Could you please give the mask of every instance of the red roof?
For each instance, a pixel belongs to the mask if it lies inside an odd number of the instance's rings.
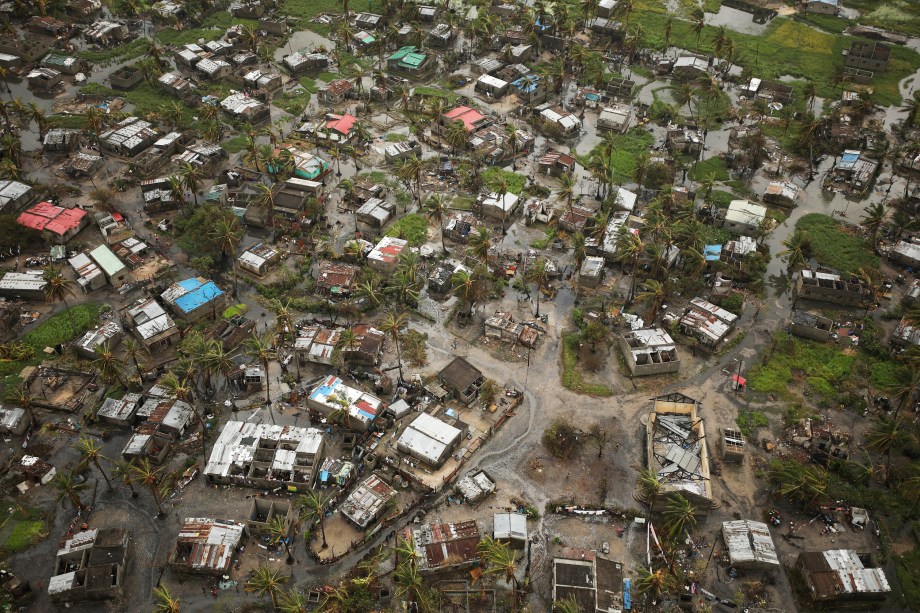
[[[86,214],[84,210],[76,208],[66,209],[47,202],[41,202],[21,214],[17,219],[17,223],[31,229],[39,231],[45,230],[62,236],[71,230],[79,227]]]
[[[732,375],[732,381],[736,383],[740,383],[741,386],[746,385],[746,380],[744,377],[740,377],[736,374],[737,375]]]
[[[343,135],[347,135],[357,120],[357,118],[348,114],[341,115],[329,114],[328,113],[326,127],[330,130],[334,130]]]
[[[444,117],[452,122],[458,120],[463,121],[468,131],[472,131],[476,128],[475,124],[484,119],[484,115],[472,108],[465,106],[459,106],[444,114]]]

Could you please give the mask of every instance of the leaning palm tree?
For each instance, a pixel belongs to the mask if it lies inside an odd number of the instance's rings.
[[[230,265],[234,283],[233,288],[233,296],[236,297],[238,292],[235,255],[235,251],[240,242],[243,232],[238,219],[234,216],[227,217],[223,216],[213,227],[212,232],[209,238],[214,241],[219,247],[224,260],[230,259]]]
[[[468,237],[468,252],[479,260],[482,264],[488,264],[490,251],[492,246],[491,239],[491,234],[488,228],[480,226],[476,231]]]
[[[470,317],[474,304],[478,298],[477,281],[476,277],[467,270],[458,270],[451,276],[452,293],[458,297],[467,307],[466,315]]]
[[[676,539],[687,530],[692,530],[696,525],[696,508],[685,497],[679,494],[675,494],[669,498],[663,514],[666,526],[672,539]]]
[[[179,598],[173,596],[166,585],[154,587],[153,592],[156,602],[154,613],[180,613],[181,609]]]
[[[547,268],[547,259],[540,257],[525,271],[524,278],[526,282],[536,284],[536,316],[540,317],[540,296],[543,289],[548,285],[550,278],[549,272]]]
[[[86,435],[82,435],[74,446],[81,456],[81,466],[85,466],[91,462],[97,468],[104,478],[109,489],[113,488],[108,476],[101,466],[100,459],[105,458],[101,453],[101,448],[94,439]]]
[[[276,330],[281,339],[282,344],[288,336],[295,336],[294,316],[290,304],[290,300],[283,302],[276,298],[271,301],[269,306],[276,313]]]
[[[511,611],[516,610],[517,590],[517,580],[516,576],[517,570],[516,551],[511,548],[509,544],[497,541],[486,535],[476,546],[484,566],[486,574],[501,575],[512,587]]]
[[[645,246],[641,239],[638,235],[631,232],[626,232],[618,237],[616,249],[615,259],[622,264],[631,263],[631,276],[630,289],[627,302],[631,302],[635,296],[636,279],[638,271],[638,266],[642,255],[645,251]]]
[[[73,314],[67,302],[67,297],[74,297],[74,285],[71,281],[64,277],[60,271],[48,265],[43,272],[43,278],[46,283],[43,291],[45,298],[48,302],[52,302],[61,301],[68,314],[73,335],[76,336],[77,332],[76,325],[73,318]]]
[[[394,581],[396,585],[395,595],[399,598],[405,598],[410,605],[409,610],[427,609],[427,607],[418,607],[419,603],[424,600],[426,595],[424,589],[424,579],[417,567],[413,564],[406,562],[397,567],[394,573]]]
[[[126,338],[122,343],[128,358],[132,361],[140,383],[143,383],[143,371],[138,358],[146,351],[146,347],[132,338]]]
[[[194,203],[197,208],[198,204],[198,193],[200,190],[204,176],[199,166],[184,162],[181,167],[179,174],[181,178],[182,184],[185,189],[192,193],[194,199]]]
[[[791,235],[781,243],[786,249],[776,254],[784,259],[787,265],[787,269],[790,273],[798,267],[806,265],[811,253],[811,242],[807,232],[797,227]]]
[[[269,362],[277,357],[276,352],[267,336],[260,337],[254,334],[244,341],[244,349],[246,353],[258,361],[262,368],[265,375],[266,398],[264,399],[269,406],[271,402],[270,389]]]
[[[875,246],[878,240],[879,231],[885,223],[887,215],[887,210],[884,204],[880,203],[876,203],[867,209],[859,222],[869,231],[873,246]]]
[[[96,346],[95,352],[98,357],[91,363],[93,367],[106,382],[117,381],[120,386],[124,388],[126,385],[121,372],[120,366],[121,362],[116,358],[109,342],[106,343]]]
[[[381,326],[381,331],[390,336],[393,340],[395,344],[400,381],[404,380],[403,375],[400,346],[399,341],[399,335],[402,329],[406,327],[408,323],[408,318],[406,314],[401,312],[389,311],[386,316]]]
[[[166,515],[161,505],[160,498],[158,491],[160,484],[160,477],[159,475],[160,469],[154,469],[147,458],[141,458],[134,468],[137,480],[147,486],[151,493],[155,502],[158,513],[158,517],[162,518]]]
[[[56,473],[51,482],[52,486],[57,492],[56,501],[63,506],[65,499],[69,501],[75,510],[82,511],[86,508],[80,497],[80,492],[88,487],[88,484],[77,480],[74,472],[65,472],[61,471]]]
[[[271,569],[266,566],[259,566],[255,572],[245,585],[245,591],[254,593],[261,597],[267,593],[271,599],[273,608],[278,608],[278,591],[288,582],[289,577],[281,573],[281,569]]]
[[[649,309],[647,315],[647,320],[650,324],[656,319],[661,306],[666,299],[667,295],[667,289],[666,284],[654,279],[649,279],[643,283],[643,291],[636,295],[635,299],[640,302],[644,302],[649,304]]]
[[[279,594],[277,600],[277,610],[281,613],[307,613],[313,609],[313,605],[309,601],[307,596],[295,588],[288,590],[282,590]]]
[[[892,419],[880,419],[873,423],[866,435],[866,444],[868,448],[886,454],[885,477],[885,485],[891,484],[891,470],[890,470],[893,451],[904,438],[900,429],[903,421],[900,416]]]
[[[291,552],[289,544],[289,529],[285,517],[276,514],[268,523],[267,530],[270,540],[271,545],[276,546],[280,543],[283,545],[287,554],[287,564],[291,564],[295,561]]]
[[[641,497],[648,503],[650,514],[656,502],[663,490],[664,484],[655,471],[651,469],[645,468],[640,473],[638,484]]]
[[[135,464],[133,459],[125,461],[121,461],[115,460],[112,470],[113,476],[117,479],[119,479],[130,488],[132,498],[137,498],[139,495],[133,486],[136,473],[135,472]]]
[[[446,213],[447,209],[445,200],[443,195],[438,194],[434,194],[427,199],[426,204],[426,215],[429,220],[437,223],[440,229],[440,235],[443,254],[447,252],[444,241],[444,237],[443,218]]]
[[[300,519],[311,526],[318,522],[319,523],[322,539],[322,549],[328,548],[324,527],[325,510],[332,497],[325,496],[320,492],[314,490],[307,494],[301,496],[299,500],[301,505]]]
[[[353,328],[346,328],[341,330],[338,342],[338,348],[342,350],[343,353],[351,352],[358,344],[358,336]]]

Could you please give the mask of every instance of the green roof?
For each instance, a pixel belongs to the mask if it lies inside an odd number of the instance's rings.
[[[417,46],[404,46],[398,50],[387,59],[391,61],[402,60],[404,57],[417,51]]]
[[[400,62],[400,65],[414,68],[418,68],[420,66],[426,61],[427,55],[422,53],[410,53],[405,55]]]

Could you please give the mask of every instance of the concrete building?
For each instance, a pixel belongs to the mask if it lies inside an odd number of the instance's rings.
[[[462,121],[468,133],[472,133],[490,124],[492,122],[478,111],[468,106],[458,106],[442,114],[432,125],[431,129],[433,134],[443,136],[448,126],[457,121]]]
[[[96,414],[97,419],[102,422],[113,425],[123,427],[131,427],[135,421],[136,414],[141,405],[142,395],[135,393],[129,393],[120,398],[106,398]]]
[[[653,375],[678,372],[680,365],[680,360],[676,350],[676,345],[668,333],[663,328],[652,328],[624,332],[618,335],[618,341],[624,357],[626,364],[633,376]]]
[[[721,435],[719,439],[719,444],[722,461],[726,463],[743,463],[745,455],[745,442],[743,434],[739,430],[728,428],[720,428]]]
[[[905,318],[902,318],[892,334],[891,342],[895,345],[907,347],[920,345],[920,327],[912,324]]]
[[[136,117],[128,117],[114,126],[102,132],[99,137],[103,151],[111,154],[130,158],[135,156],[158,140],[162,135],[151,123]]]
[[[563,552],[563,557],[553,558],[553,603],[574,598],[580,611],[587,613],[620,613],[624,610],[629,610],[630,597],[624,583],[624,571],[621,563],[610,560],[598,555],[594,552],[566,547]]]
[[[908,267],[920,269],[920,244],[901,240],[889,250],[888,255],[890,260]]]
[[[171,318],[154,298],[143,298],[126,309],[125,313],[127,321],[132,328],[134,334],[148,350],[162,349],[171,345],[179,340],[179,329]]]
[[[312,53],[305,50],[301,50],[292,54],[285,56],[282,61],[283,66],[293,74],[297,74],[310,71],[319,70],[323,70],[329,66],[329,56],[319,53]]]
[[[411,457],[435,469],[440,468],[449,457],[461,439],[463,431],[426,413],[421,413],[404,429],[397,440],[396,447],[398,451]]]
[[[568,155],[554,149],[549,149],[538,161],[539,172],[551,176],[558,177],[564,174],[573,174],[576,164],[575,159]]]
[[[493,517],[493,536],[494,540],[510,544],[512,548],[519,549],[524,549],[528,541],[527,520],[527,515],[520,513],[495,513]]]
[[[771,181],[767,187],[762,197],[763,202],[769,204],[786,208],[790,208],[794,207],[800,190],[796,185],[790,182],[782,181]]]
[[[862,308],[870,304],[875,297],[872,287],[862,279],[854,276],[846,277],[832,273],[803,269],[796,276],[794,293],[796,300],[801,298],[830,303],[843,306],[858,307]]]
[[[43,67],[38,67],[30,71],[26,76],[28,87],[36,90],[49,91],[57,89],[60,85],[63,79],[63,74],[59,71],[51,68]]]
[[[723,521],[722,528],[722,533],[731,566],[740,569],[751,569],[772,570],[781,568],[768,525],[762,522],[750,520]]]
[[[420,160],[422,156],[422,145],[417,141],[413,139],[407,141],[394,143],[387,145],[384,149],[384,154],[385,158],[388,163],[393,163],[400,160],[404,160],[413,157],[418,157]]]
[[[250,506],[250,511],[246,524],[246,528],[250,534],[263,534],[267,532],[272,521],[277,518],[281,518],[289,531],[294,523],[297,514],[295,509],[296,505],[293,500],[283,500],[254,497]]]
[[[837,549],[820,552],[806,551],[799,554],[795,568],[800,574],[813,601],[817,603],[852,601],[883,600],[892,591],[883,569],[868,566],[873,563],[869,555],[860,555],[852,550]]]
[[[849,50],[844,50],[844,65],[847,67],[876,72],[883,72],[887,70],[888,65],[891,54],[891,48],[879,42],[866,42],[857,40],[852,42]]]
[[[788,329],[791,334],[802,337],[824,342],[837,338],[836,329],[836,325],[832,319],[804,311],[797,310],[793,310],[789,322]]]
[[[599,286],[603,278],[603,274],[605,262],[604,258],[595,256],[590,256],[585,258],[579,271],[578,278],[578,283],[579,287],[595,289]]]
[[[497,311],[495,315],[486,319],[484,323],[484,332],[487,337],[493,338],[531,348],[535,348],[539,338],[539,334],[536,329],[515,322],[511,313]]]
[[[223,291],[212,281],[207,280],[202,277],[193,277],[176,283],[171,286],[161,295],[161,299],[173,312],[177,316],[190,323],[209,317],[215,320],[226,304],[227,298]]]
[[[106,346],[110,349],[115,349],[121,341],[123,337],[123,331],[119,321],[108,321],[97,327],[89,331],[73,342],[73,346],[76,353],[88,359],[94,360],[99,357],[99,348]]]
[[[369,267],[386,275],[390,275],[394,273],[399,263],[401,253],[408,248],[408,241],[394,237],[389,236],[385,236],[378,243],[371,252],[367,255],[367,263]]]
[[[558,131],[560,135],[567,136],[576,134],[582,129],[582,123],[578,116],[560,108],[553,108],[547,107],[539,110],[539,118],[544,129],[554,131]]]
[[[625,132],[629,127],[632,116],[632,110],[629,106],[623,105],[612,105],[603,109],[600,113],[597,122],[597,128],[600,130],[610,130],[618,132]]]
[[[697,414],[697,402],[678,392],[654,398],[654,407],[648,418],[646,429],[647,467],[657,474],[662,483],[662,493],[656,501],[656,508],[665,506],[669,494],[680,494],[689,500],[702,513],[707,513],[714,505],[710,479],[709,456],[703,421]]]
[[[331,104],[341,103],[346,99],[353,88],[352,82],[346,79],[338,79],[329,82],[319,88],[318,97],[320,101]]]
[[[840,10],[838,0],[806,0],[802,2],[802,7],[806,13],[811,13],[837,16]]]
[[[129,546],[128,532],[122,528],[93,529],[78,532],[66,540],[56,553],[52,575],[48,582],[48,593],[52,603],[56,605],[121,598]]]
[[[44,278],[44,273],[40,270],[27,270],[23,273],[9,272],[3,275],[0,279],[0,296],[10,299],[42,301],[46,299],[45,292],[47,282]]]
[[[666,148],[673,154],[678,154],[690,156],[698,156],[702,150],[703,144],[703,135],[702,130],[694,127],[675,125],[669,125],[666,134]]]
[[[513,217],[520,202],[519,196],[509,192],[503,194],[491,193],[479,195],[478,204],[482,214],[496,220],[504,221]]]
[[[231,574],[233,563],[234,553],[241,543],[246,530],[244,524],[232,521],[207,518],[186,518],[183,522],[168,561],[170,568],[179,573],[187,573],[207,575],[218,577]]]
[[[436,62],[431,54],[421,52],[417,47],[411,45],[402,47],[387,58],[387,66],[388,72],[411,78],[417,78],[427,73],[436,66]]]
[[[395,204],[376,198],[372,198],[367,201],[357,209],[356,214],[357,219],[371,228],[380,229],[395,215],[396,209]]]
[[[606,86],[607,93],[612,97],[625,100],[630,100],[633,96],[635,85],[634,81],[621,77],[612,77]]]
[[[35,200],[35,192],[32,187],[23,183],[12,180],[2,180],[0,183],[0,212],[8,214],[21,210],[30,204]],[[49,129],[49,133],[55,131]]]
[[[109,82],[113,88],[125,91],[131,90],[144,80],[144,72],[138,66],[126,65],[121,67],[109,75]]]
[[[383,401],[371,394],[347,385],[339,378],[331,374],[312,390],[307,399],[307,406],[323,415],[356,431],[363,432],[370,430],[378,416],[382,413],[385,408]],[[336,415],[342,416],[340,420]]]
[[[240,268],[261,277],[265,276],[281,259],[281,253],[264,243],[260,243],[248,249],[238,258],[238,263]]]
[[[58,244],[65,244],[79,233],[88,223],[88,216],[85,210],[78,208],[65,208],[46,202],[41,202],[21,213],[17,219],[18,224],[40,233],[45,240]]]
[[[684,333],[696,338],[701,345],[713,348],[718,346],[730,333],[734,328],[737,322],[737,316],[701,298],[692,298],[684,314],[679,321],[679,326]]]
[[[405,539],[414,545],[418,570],[423,575],[434,574],[442,572],[454,572],[475,566],[479,560],[478,544],[481,538],[478,527],[474,520],[450,523],[440,523],[436,520],[429,523],[417,524],[404,529]]]
[[[495,482],[483,471],[479,471],[465,477],[457,482],[456,486],[458,491],[462,494],[466,502],[470,504],[475,504],[484,499],[495,492],[496,486]]]
[[[723,223],[723,228],[733,233],[748,236],[755,235],[759,232],[761,225],[766,217],[767,211],[766,207],[750,203],[748,200],[733,200],[726,211]]]
[[[452,394],[462,404],[469,405],[478,397],[479,391],[485,380],[484,374],[461,357],[456,357],[439,372],[438,379],[448,392]]]
[[[228,115],[239,120],[255,125],[270,119],[270,110],[269,106],[257,99],[249,96],[242,92],[230,92],[232,93],[220,102],[220,106]]]
[[[596,213],[593,209],[576,204],[566,207],[566,208],[558,218],[558,224],[560,228],[574,234],[578,232],[586,233],[585,231],[589,224],[593,219]]]
[[[7,406],[0,406],[0,434],[7,436],[22,436],[29,428],[32,422],[31,413],[27,413],[23,408]]]
[[[508,82],[488,74],[483,74],[476,81],[474,89],[477,92],[485,95],[489,98],[498,99],[504,96],[508,93],[509,86]]]
[[[322,431],[314,428],[230,421],[224,427],[214,445],[203,473],[209,483],[234,485],[266,489],[281,487],[290,492],[311,492],[317,476],[317,470],[324,452],[324,436]]]
[[[338,509],[342,515],[360,529],[364,530],[381,515],[390,499],[394,497],[396,492],[390,485],[374,472],[357,485]]]
[[[115,288],[119,288],[131,279],[131,274],[125,265],[112,251],[107,245],[100,245],[88,253],[90,258],[94,261],[105,276],[108,282]]]
[[[361,269],[357,266],[327,261],[323,261],[319,266],[315,279],[317,290],[324,295],[334,297],[347,297],[357,287],[357,279]]]

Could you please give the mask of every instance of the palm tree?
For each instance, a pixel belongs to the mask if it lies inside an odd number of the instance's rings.
[[[548,285],[550,278],[549,272],[547,268],[547,262],[545,258],[541,257],[525,270],[524,278],[526,282],[536,285],[536,315],[539,319],[540,313],[540,296],[543,289]]]
[[[553,609],[554,613],[583,613],[578,603],[574,594],[570,594],[567,598],[554,602]]]
[[[114,477],[120,480],[130,488],[132,498],[136,498],[139,496],[138,492],[134,489],[133,485],[135,474],[135,464],[133,459],[126,461],[121,461],[115,460],[112,471]]]
[[[686,105],[690,113],[691,120],[694,120],[694,111],[692,105],[696,92],[691,83],[680,83],[669,88],[678,108]]]
[[[322,548],[325,550],[328,546],[324,529],[324,523],[325,511],[332,497],[325,496],[319,491],[313,490],[309,493],[301,496],[299,500],[301,506],[300,519],[311,527],[311,532],[314,524],[319,522],[322,539]]]
[[[225,263],[229,257],[234,282],[233,291],[233,296],[236,297],[238,293],[237,280],[237,276],[235,270],[236,263],[234,255],[237,247],[241,239],[243,232],[238,219],[236,216],[224,216],[213,226],[211,238],[220,247]]]
[[[404,160],[397,170],[397,176],[403,181],[407,182],[410,186],[415,185],[414,193],[417,205],[420,207],[422,202],[421,195],[421,177],[423,165],[420,159],[416,155]]]
[[[806,264],[811,254],[811,242],[807,232],[800,228],[796,228],[791,236],[781,243],[786,249],[776,254],[786,261],[788,271],[791,272],[797,268]]]
[[[398,313],[391,310],[387,314],[381,326],[381,331],[390,336],[394,341],[396,350],[400,381],[404,381],[401,359],[401,354],[399,340],[400,331],[408,325],[408,318],[405,313]]]
[[[294,559],[289,546],[289,532],[286,518],[277,514],[268,522],[267,531],[270,537],[270,541],[271,545],[275,546],[280,543],[284,545],[287,555],[287,564],[293,564]]]
[[[669,14],[666,20],[664,30],[664,50],[666,53],[670,46],[670,42],[673,28],[673,16]]]
[[[181,613],[180,599],[173,596],[166,585],[162,585],[154,587],[153,592],[156,602],[154,613]]]
[[[622,264],[629,262],[632,264],[630,290],[627,302],[631,302],[635,296],[635,288],[639,262],[642,255],[645,250],[645,246],[641,239],[638,235],[631,232],[626,232],[619,236],[617,241],[615,259]]]
[[[696,47],[698,50],[700,43],[700,39],[702,35],[703,31],[705,27],[705,21],[704,16],[701,15],[693,24],[691,30],[696,36]]]
[[[67,302],[67,296],[74,296],[73,283],[65,277],[60,271],[48,265],[43,272],[43,278],[46,283],[43,291],[45,297],[48,302],[52,302],[61,301],[68,314],[73,336],[77,335],[77,328],[73,318],[73,314]]]
[[[648,504],[650,515],[659,495],[662,493],[664,485],[657,473],[651,469],[646,468],[641,470],[638,482],[640,493]]]
[[[100,462],[100,458],[104,458],[101,453],[101,448],[94,439],[86,435],[82,435],[73,448],[81,454],[81,466],[85,466],[90,462],[97,468],[104,478],[109,489],[112,490],[112,485],[107,474],[103,469]]]
[[[272,346],[271,340],[267,335],[262,337],[254,334],[244,341],[244,351],[259,362],[265,375],[266,403],[269,407],[271,402],[270,389],[269,361],[277,357],[276,351]]]
[[[280,569],[271,569],[266,566],[259,566],[253,575],[245,584],[245,591],[254,593],[261,597],[268,593],[271,599],[273,608],[277,608],[278,604],[278,591],[288,582],[289,577],[282,574]]]
[[[451,154],[455,153],[457,149],[465,147],[468,141],[469,135],[465,123],[460,120],[456,120],[448,125],[445,131],[444,138],[451,147]]]
[[[280,613],[308,613],[313,607],[305,594],[293,588],[289,590],[282,590],[279,595],[277,609]]]
[[[133,467],[138,481],[147,486],[151,493],[155,502],[158,513],[158,517],[162,518],[166,515],[162,508],[158,491],[160,485],[159,470],[151,467],[148,458],[141,458],[138,463]]]
[[[485,574],[494,575],[500,575],[512,585],[512,611],[516,610],[517,590],[517,580],[516,576],[517,570],[516,551],[511,548],[509,544],[494,540],[491,536],[486,535],[476,546],[485,569]]]
[[[468,237],[468,252],[472,255],[479,259],[480,263],[487,264],[489,260],[489,253],[492,247],[491,234],[488,228],[480,225],[476,231]]]
[[[95,352],[98,357],[92,363],[93,368],[99,373],[103,380],[109,382],[115,380],[122,388],[126,387],[120,368],[120,362],[115,356],[109,342],[107,342],[102,345],[96,345]]]
[[[86,508],[80,498],[80,492],[88,487],[88,484],[77,480],[74,472],[65,472],[61,471],[56,473],[51,482],[52,486],[57,492],[56,501],[63,506],[65,499],[69,501],[74,509],[82,512]]]
[[[578,270],[587,256],[586,245],[586,238],[582,232],[576,232],[572,238],[574,268]]]
[[[444,197],[440,194],[433,194],[426,200],[426,215],[429,220],[437,223],[440,229],[440,235],[442,248],[442,252],[446,254],[447,252],[444,242],[443,218],[447,209]]]
[[[884,224],[887,216],[887,210],[884,204],[880,202],[872,205],[867,209],[861,219],[861,224],[869,231],[873,246],[874,248],[877,243],[880,230]]]
[[[266,222],[269,228],[274,227],[274,214],[276,202],[276,193],[273,187],[260,181],[255,184],[256,188],[259,193],[254,204],[258,207],[266,209]]]
[[[84,124],[87,130],[93,132],[100,156],[104,156],[101,146],[100,134],[105,123],[104,115],[101,109],[96,106],[91,106],[86,112],[84,118]]]
[[[649,279],[643,283],[644,291],[639,293],[635,299],[640,302],[647,302],[649,306],[647,317],[649,322],[654,322],[663,303],[667,299],[668,291],[667,284],[654,279]]]
[[[122,344],[129,359],[130,358],[134,366],[140,383],[143,383],[143,371],[140,365],[138,358],[142,353],[146,351],[146,347],[132,338],[126,338]]]
[[[669,497],[669,498],[663,514],[665,525],[668,529],[672,539],[676,539],[686,531],[691,530],[696,526],[695,507],[683,496],[678,494]]]
[[[825,497],[828,484],[828,473],[821,468],[804,465],[794,460],[775,460],[771,462],[768,474],[770,481],[777,485],[778,491],[782,496],[789,496],[793,499],[807,505],[812,505],[818,500]]]
[[[899,416],[891,419],[880,419],[873,423],[866,435],[866,443],[867,447],[876,451],[886,454],[885,477],[885,485],[891,484],[891,473],[890,469],[893,449],[898,446],[903,439],[900,429],[903,419]]]
[[[451,276],[452,293],[459,298],[467,305],[467,309],[466,313],[467,317],[471,316],[473,307],[479,296],[477,279],[475,275],[466,270],[459,270]]]

